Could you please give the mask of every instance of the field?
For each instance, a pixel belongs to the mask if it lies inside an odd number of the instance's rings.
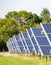
[[[5,53],[7,54],[4,53],[0,54],[0,65],[51,65],[51,59],[50,57],[48,61],[47,62],[45,57],[42,58],[42,61],[39,56],[33,56],[35,57],[31,56],[32,57],[28,56],[27,58],[27,55],[22,55],[18,54],[20,55],[16,54],[11,54]]]

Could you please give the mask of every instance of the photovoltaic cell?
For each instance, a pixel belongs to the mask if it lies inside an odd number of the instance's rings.
[[[41,26],[47,38],[47,40],[51,42],[51,23],[49,23],[45,24],[47,23],[43,24],[41,22]]]
[[[24,42],[25,42],[28,49],[30,53],[31,53],[34,48],[30,39],[27,32],[26,33],[27,36],[25,37],[26,36],[22,33],[24,38]]]
[[[49,45],[49,43],[47,39],[45,38],[47,37],[36,37],[36,38],[39,43],[39,45]]]
[[[34,51],[32,44],[31,46],[29,45],[28,47],[31,53],[32,52]]]
[[[47,33],[51,33],[51,23],[46,23],[48,24],[42,24],[44,28]]]
[[[36,44],[34,37],[31,37],[31,39],[34,45],[35,44]]]
[[[39,49],[37,44],[34,45],[34,46],[37,52],[37,54]]]
[[[14,49],[11,41],[10,38],[8,42],[10,43],[8,43],[12,54],[13,52],[14,54]]]
[[[29,38],[27,39],[25,39],[25,40],[27,44],[28,45],[32,45],[32,44]]]
[[[27,32],[23,32],[22,35],[23,33],[24,38],[29,38]]]
[[[33,35],[31,29],[28,29],[27,32],[29,35],[30,39],[32,42],[35,53],[36,54],[37,54],[39,49],[36,43]]]
[[[42,51],[44,55],[45,56],[51,56],[51,46],[40,46],[41,50],[44,50]]]
[[[14,51],[14,53],[16,53],[16,49],[12,38],[11,37],[10,41]]]
[[[23,46],[21,41],[17,41],[17,43],[21,48]]]
[[[34,53],[37,54],[38,52],[38,47],[36,43],[33,35],[32,34],[31,29],[28,29],[27,32],[30,39],[33,46]]]
[[[28,29],[28,30],[30,37],[32,37],[32,33],[30,29]]]
[[[19,37],[19,34],[18,36],[19,40],[18,41],[17,37],[15,37],[17,42],[17,46],[18,45],[21,52],[21,53],[25,52],[23,45]]]
[[[40,28],[32,28],[33,32],[34,32],[35,36],[44,36],[44,34],[42,34],[42,29]]]
[[[17,42],[16,37],[17,36],[13,36],[13,42],[15,43],[13,43],[15,47],[16,51],[14,52],[19,53],[20,53],[20,49]],[[19,40],[18,39],[18,41],[19,41]]]
[[[51,40],[51,34],[47,34],[49,38],[50,42]]]
[[[47,40],[45,36],[45,35],[39,34],[41,32],[41,29],[39,27],[38,32],[39,32],[37,36],[37,29],[34,30],[34,29],[31,29],[32,32],[33,32],[34,35],[34,37],[41,53],[43,56],[48,56],[51,55],[50,50],[51,50],[51,46],[49,45],[49,42]],[[49,53],[47,53],[48,51]],[[50,47],[50,48],[49,48]]]
[[[10,53],[12,52],[12,51],[11,47],[8,40],[7,43],[7,47]]]
[[[27,48],[24,38],[23,39],[22,34],[20,34],[21,39],[26,51],[26,53],[30,53],[29,52],[27,49]]]

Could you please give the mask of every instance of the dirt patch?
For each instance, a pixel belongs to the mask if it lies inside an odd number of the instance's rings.
[[[17,54],[11,54],[8,52],[0,52],[0,56],[15,56],[15,57],[19,55]]]

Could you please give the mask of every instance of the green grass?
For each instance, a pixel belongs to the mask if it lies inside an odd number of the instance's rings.
[[[30,57],[20,56],[16,57],[10,56],[0,56],[0,65],[51,65],[51,58],[50,60],[46,62],[46,59],[44,57],[41,61],[39,57]]]

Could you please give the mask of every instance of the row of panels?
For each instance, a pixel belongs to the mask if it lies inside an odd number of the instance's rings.
[[[47,33],[45,32],[47,28],[45,29],[46,26],[43,25],[46,25],[41,23],[40,26],[41,24],[41,28],[31,28],[27,30],[25,31],[27,32],[21,32],[21,34],[14,36],[7,41],[7,46],[10,53],[33,53],[38,54],[38,52],[40,52],[42,56],[51,56],[51,43],[49,41],[51,38],[50,36],[50,38],[48,41],[48,37],[47,39],[48,34],[51,34],[51,32],[49,33],[49,32]],[[47,26],[48,28],[51,27],[51,25],[47,24],[45,24],[49,26]],[[51,30],[51,28],[49,29]]]

